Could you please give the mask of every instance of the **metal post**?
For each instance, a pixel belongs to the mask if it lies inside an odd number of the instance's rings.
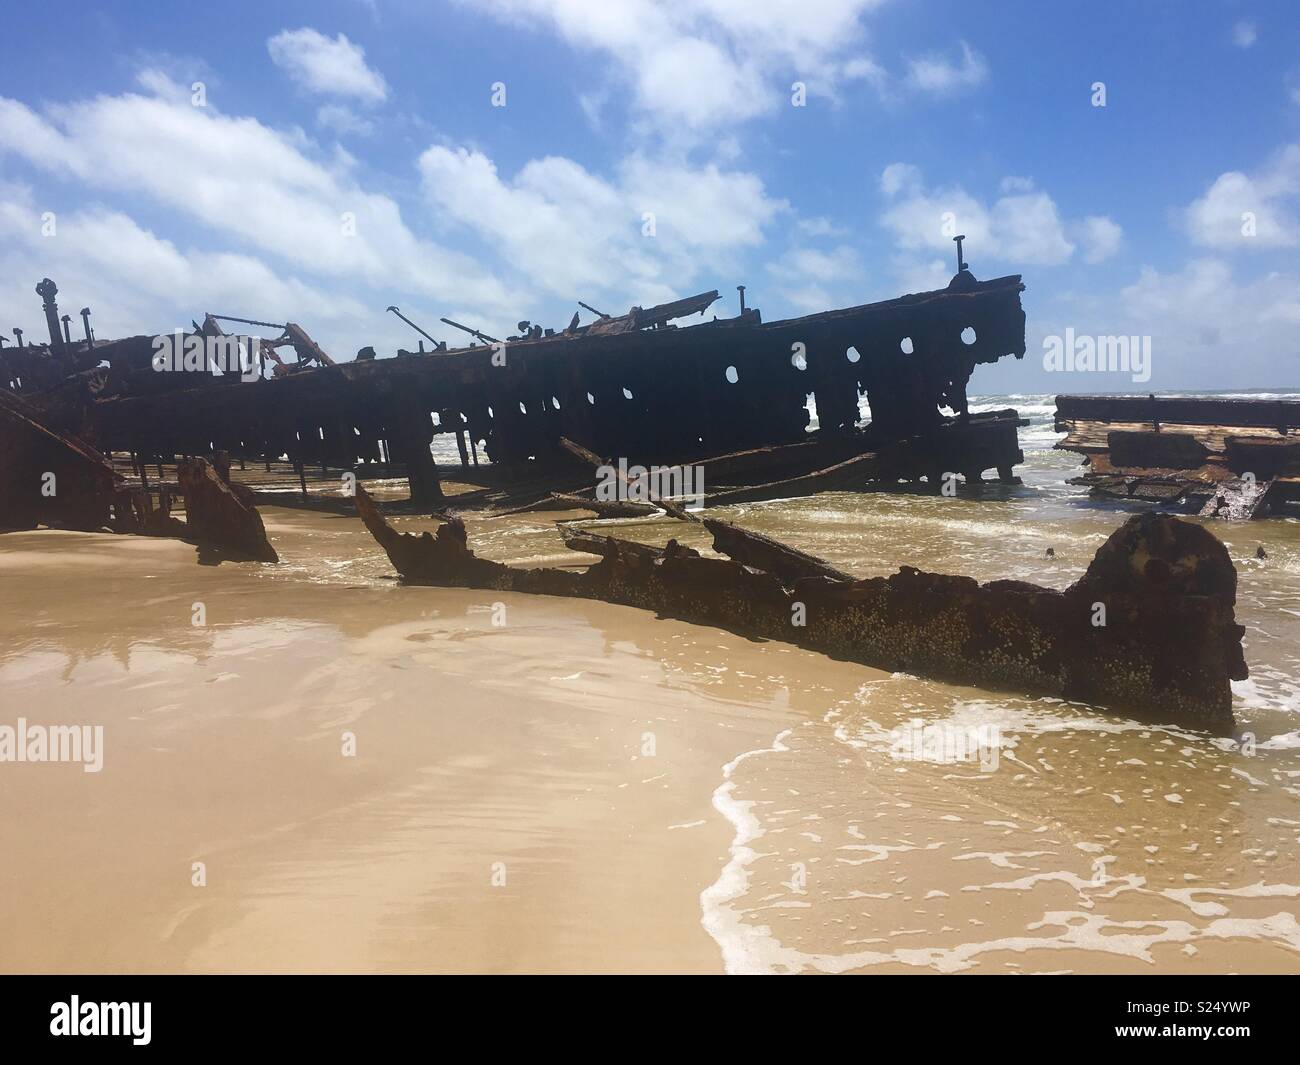
[[[51,346],[57,350],[61,348],[64,342],[60,333],[59,324],[58,308],[55,298],[58,292],[57,285],[50,278],[45,278],[36,285],[36,293],[42,297],[43,305],[50,337]]]
[[[83,307],[80,312],[83,322],[86,343],[88,352],[93,348],[93,333],[90,326],[90,309],[87,307]]]

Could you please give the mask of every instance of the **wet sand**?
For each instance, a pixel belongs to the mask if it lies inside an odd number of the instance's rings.
[[[1293,972],[1300,957],[1300,667],[1300,527],[1289,521],[1238,529],[1216,526],[1238,565],[1252,679],[1237,687],[1237,739],[1140,726],[1090,708],[922,681],[600,603],[401,586],[357,519],[269,506],[262,511],[283,564],[196,566],[194,548],[171,541],[47,531],[0,536],[0,720],[104,726],[104,770],[65,764],[0,764],[3,846],[0,970],[8,972],[791,972]],[[1038,454],[1024,486],[979,500],[836,495],[750,507],[733,515],[866,575],[908,562],[942,570],[1069,584],[1124,514],[1080,506],[1059,488],[1069,457]],[[582,564],[560,546],[549,515],[525,515],[469,528],[484,555],[532,564]],[[916,723],[998,730],[991,763],[899,760],[896,729]],[[622,524],[621,534],[661,540],[667,524]],[[205,863],[206,887],[192,884],[193,862]]]
[[[104,769],[93,775],[74,765],[8,764],[0,775],[5,818],[0,964],[6,971],[716,971],[718,950],[699,923],[698,896],[725,857],[732,830],[709,806],[719,765],[787,719],[789,710],[741,700],[737,681],[703,694],[677,679],[680,656],[698,634],[609,606],[507,596],[504,627],[493,626],[493,599],[480,593],[271,578],[256,567],[197,567],[192,548],[174,542],[46,531],[5,537],[0,565],[6,598],[0,665],[6,719],[104,725]],[[278,546],[337,519],[272,509],[265,516]],[[720,633],[709,644],[718,655],[761,668],[765,650]],[[206,887],[191,886],[194,861],[206,863]],[[207,626],[191,625],[193,603],[204,603]],[[343,755],[346,731],[356,735],[356,757]]]

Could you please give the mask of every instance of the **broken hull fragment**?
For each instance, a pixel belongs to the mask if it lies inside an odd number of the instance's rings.
[[[121,533],[182,538],[199,546],[201,561],[218,558],[278,562],[249,489],[233,484],[204,458],[183,459],[177,466],[178,486],[130,487],[107,459],[77,437],[50,427],[35,410],[19,396],[0,390],[0,531],[31,529],[41,525],[91,532],[106,530]],[[170,514],[173,490],[183,496],[187,521],[181,522]],[[228,460],[222,455],[222,470],[228,470]]]
[[[1300,502],[1300,402],[1269,399],[1057,395],[1055,428],[1068,434],[1055,447],[1084,455],[1088,471],[1068,483],[1089,487],[1092,497],[1123,502],[1145,502],[1229,520],[1246,520],[1287,513]]]
[[[1112,708],[1146,719],[1175,722],[1222,734],[1233,729],[1230,681],[1248,676],[1240,641],[1245,631],[1234,619],[1236,573],[1223,545],[1202,527],[1164,515],[1137,515],[1109,537],[1082,579],[1063,592],[1013,580],[980,584],[970,577],[935,574],[908,567],[888,578],[846,579],[828,564],[724,522],[708,521],[716,550],[733,557],[712,559],[671,539],[663,549],[560,527],[569,547],[600,556],[586,572],[552,568],[520,569],[476,557],[468,546],[464,524],[457,519],[419,537],[394,531],[363,489],[356,494],[358,513],[406,582],[598,599],[760,638],[778,640],[873,667],[995,689],[1050,695]]]

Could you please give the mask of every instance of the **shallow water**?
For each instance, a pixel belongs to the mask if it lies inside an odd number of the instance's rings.
[[[1290,519],[1240,526],[1211,523],[1239,568],[1238,619],[1245,627],[1250,679],[1233,685],[1238,735],[1227,741],[1177,729],[1139,726],[1116,715],[1051,699],[994,694],[898,675],[868,679],[851,692],[831,690],[802,700],[808,719],[728,766],[713,803],[737,828],[730,861],[702,899],[705,921],[732,971],[841,971],[860,968],[1146,971],[1153,962],[1166,971],[1294,969],[1300,944],[1300,757],[1300,522]],[[1022,487],[989,486],[982,498],[840,493],[731,508],[725,516],[793,543],[863,577],[889,574],[902,563],[989,579],[1014,578],[1063,589],[1077,579],[1100,545],[1131,511],[1087,501],[1067,480],[1081,463],[1077,455],[1053,450],[1052,397],[1014,396],[973,403],[973,411],[1014,406],[1032,423],[1022,433]],[[958,761],[934,761],[925,737],[981,747]],[[921,733],[899,759],[897,741]]]
[[[730,768],[714,802],[738,827],[731,863],[704,899],[707,922],[734,971],[842,971],[856,969],[1147,971],[1294,971],[1299,944],[1300,716],[1300,522],[1275,520],[1251,526],[1213,525],[1239,567],[1238,620],[1245,625],[1250,680],[1233,685],[1238,734],[1232,740],[1136,725],[1119,716],[1055,700],[984,693],[899,675],[871,680]],[[1049,397],[1011,397],[985,406],[1015,405],[1035,423],[1022,433],[1024,486],[990,489],[982,500],[870,495],[829,496],[750,508],[740,516],[747,526],[777,533],[862,575],[886,573],[902,562],[979,578],[1012,577],[1063,589],[1076,578],[1126,512],[1087,503],[1065,482],[1079,457],[1052,450]],[[909,728],[929,737],[970,737],[978,751],[948,750],[923,739],[897,750]]]
[[[898,676],[605,604],[396,586],[387,561],[354,518],[264,507],[280,567],[196,567],[184,544],[43,532],[3,538],[0,570],[7,606],[0,634],[2,717],[105,722],[108,747],[103,775],[39,766],[0,766],[7,852],[0,963],[5,969],[410,970],[1050,971],[1294,971],[1300,949],[1300,522],[1213,525],[1239,568],[1238,608],[1252,678],[1233,687],[1239,734],[1227,739],[1137,724],[1089,707]],[[843,493],[730,508],[725,514],[864,575],[889,574],[901,565],[1067,587],[1128,512],[1089,504],[1065,482],[1079,458],[1052,450],[1051,397],[993,397],[974,409],[1017,406],[1027,418],[1022,487],[991,486],[981,498]],[[560,545],[549,514],[467,523],[479,554],[516,562],[582,565]],[[654,541],[683,533],[677,522],[617,522],[620,534]],[[347,728],[363,738],[364,759],[340,761],[337,737]],[[197,857],[215,870],[211,885],[197,893],[187,879]],[[509,890],[489,890],[487,870],[500,860],[511,869]],[[207,604],[206,627],[189,625],[193,601]],[[509,621],[492,624],[498,599]]]

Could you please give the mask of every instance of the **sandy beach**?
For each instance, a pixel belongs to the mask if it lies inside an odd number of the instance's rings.
[[[0,968],[8,972],[1159,972],[1292,971],[1300,947],[1300,866],[1295,664],[1300,633],[1300,532],[1286,520],[1239,531],[1219,526],[1237,564],[1252,679],[1237,687],[1238,737],[1227,739],[1140,725],[1081,706],[921,681],[602,603],[401,586],[357,519],[266,505],[261,510],[283,564],[196,566],[194,548],[177,541],[43,530],[0,537],[0,682],[4,720],[103,726],[103,770],[64,764],[6,764],[0,772],[4,851]],[[840,494],[754,506],[742,515],[751,528],[771,528],[863,576],[919,559],[932,569],[1069,584],[1119,516],[1062,503],[1060,454],[1033,452],[1025,486],[979,501]],[[560,546],[547,514],[469,524],[485,555],[522,562],[583,563]],[[940,723],[996,738],[983,762],[898,759],[898,731]],[[652,540],[664,530],[653,522],[620,529]]]
[[[789,710],[738,702],[734,683],[703,694],[680,682],[671,647],[689,648],[692,633],[601,606],[521,598],[508,601],[505,627],[491,626],[491,602],[474,593],[408,595],[396,588],[288,582],[276,588],[273,616],[260,607],[267,582],[236,568],[199,569],[188,545],[98,535],[40,533],[5,540],[4,586],[15,588],[14,566],[32,567],[6,613],[6,646],[20,638],[16,618],[40,619],[25,629],[41,649],[6,658],[0,673],[7,710],[30,718],[104,725],[106,765],[98,775],[67,765],[14,765],[0,778],[7,814],[3,967],[23,971],[477,971],[718,969],[718,951],[699,923],[698,894],[713,879],[731,838],[730,826],[709,809],[718,766],[786,721]],[[712,649],[763,669],[762,652],[720,633]],[[273,536],[293,538],[300,515],[269,513]],[[195,600],[207,606],[207,627],[190,625]],[[205,862],[207,887],[191,886],[195,861]],[[342,754],[347,731],[356,736],[356,757]]]

